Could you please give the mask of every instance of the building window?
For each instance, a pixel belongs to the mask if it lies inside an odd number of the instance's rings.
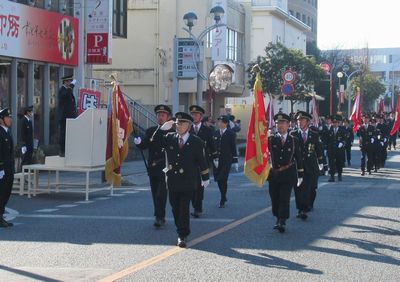
[[[243,34],[239,33],[238,32],[231,29],[227,28],[227,60],[236,61],[237,61],[241,62],[243,58],[242,54],[243,46]]]
[[[309,15],[307,18],[307,25],[310,26],[311,26],[311,23]]]
[[[314,28],[314,20],[315,19],[311,18],[311,31],[314,32],[315,31]]]
[[[387,56],[385,55],[371,55],[370,58],[370,64],[386,64],[387,62]]]
[[[290,15],[294,16],[294,12],[291,10],[289,10]]]
[[[34,109],[34,138],[38,139],[40,144],[44,142],[44,123],[43,114],[44,110],[43,105],[43,101],[44,79],[44,65],[35,64],[34,71],[34,95],[33,99],[34,99],[33,103]]]
[[[127,38],[127,0],[114,0],[113,3],[113,36],[125,38]]]
[[[59,68],[55,66],[50,66],[50,74],[49,97],[49,108],[50,116],[49,143],[52,144],[58,144],[58,130],[57,107],[58,100],[59,80]]]
[[[11,61],[1,60],[0,58],[0,107],[1,109],[12,106],[11,105],[10,98],[10,84],[11,76],[10,78],[11,70]]]
[[[296,18],[299,20],[301,20],[301,16],[299,12],[296,12]]]
[[[302,22],[305,23],[306,23],[306,15],[303,14],[302,17]]]

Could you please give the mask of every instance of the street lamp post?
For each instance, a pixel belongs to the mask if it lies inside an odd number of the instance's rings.
[[[339,99],[338,104],[337,110],[340,111],[341,99],[341,93],[340,88],[341,86],[340,81],[343,76],[343,73],[342,72],[338,72],[337,75],[339,82],[339,87],[338,94],[339,92],[338,99]]]
[[[194,26],[197,19],[197,15],[192,12],[186,13],[183,18],[185,23],[188,28],[183,28],[190,36],[197,46],[199,51],[202,45],[202,41],[205,36],[212,30],[226,25],[220,22],[220,21],[224,14],[224,9],[220,6],[215,6],[210,10],[210,14],[213,14],[214,18],[215,24],[209,27],[202,31],[200,35],[196,37],[192,32],[192,27]],[[202,105],[202,80],[206,80],[209,78],[202,73],[202,69],[203,65],[202,60],[199,55],[199,59],[196,63],[195,59],[198,55],[193,52],[193,61],[197,74],[197,82],[196,101],[198,105]],[[173,112],[176,112],[179,106],[179,82],[177,76],[176,70],[174,67],[173,82],[173,93],[172,102]]]

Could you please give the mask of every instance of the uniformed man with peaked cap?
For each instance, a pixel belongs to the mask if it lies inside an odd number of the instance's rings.
[[[190,114],[179,112],[175,114],[176,133],[169,133],[161,138],[163,147],[166,155],[166,166],[165,170],[167,181],[167,186],[169,193],[169,200],[171,205],[178,236],[177,246],[182,247],[186,247],[187,238],[190,233],[190,203],[197,184],[197,176],[200,170],[202,186],[206,188],[209,184],[209,171],[204,153],[204,142],[195,135],[190,133],[190,129],[192,125],[193,119]],[[160,129],[163,130],[170,130],[175,122],[171,120],[165,123]]]
[[[9,200],[11,194],[14,177],[15,168],[14,157],[14,145],[10,128],[12,124],[12,119],[10,111],[7,107],[4,109],[0,110],[0,227],[4,228],[13,226],[13,223],[7,222],[4,218],[5,208]]]
[[[22,156],[21,169],[23,165],[27,165],[32,164],[33,146],[33,124],[32,120],[33,116],[33,106],[29,106],[24,109],[24,115],[21,119],[21,150]]]
[[[165,156],[161,138],[169,132],[174,132],[173,129],[166,131],[160,130],[160,127],[169,120],[172,112],[170,108],[166,105],[160,104],[154,108],[158,124],[147,129],[144,137],[142,138],[138,136],[134,138],[134,142],[139,149],[142,150],[148,149],[147,171],[149,177],[153,203],[155,220],[153,224],[157,229],[165,224],[165,214],[167,197],[167,193],[164,169],[165,167]]]
[[[232,165],[236,167],[238,166],[238,160],[236,144],[236,134],[228,127],[229,123],[229,116],[223,115],[218,118],[218,128],[214,133],[214,142],[217,153],[217,157],[213,161],[213,168],[214,178],[218,185],[221,194],[219,206],[220,208],[224,208],[227,201],[228,179]]]
[[[301,147],[298,138],[289,134],[288,131],[291,118],[285,113],[280,112],[273,117],[277,128],[277,133],[269,137],[268,140],[269,153],[271,158],[271,165],[272,165],[268,179],[269,185],[269,192],[272,204],[272,212],[276,219],[276,223],[273,229],[277,229],[281,233],[285,232],[286,226],[286,221],[289,217],[290,196],[292,190],[296,185],[300,186],[303,180],[303,175],[304,171],[303,167]]]
[[[201,139],[204,142],[205,154],[208,167],[210,167],[212,160],[216,157],[217,151],[216,153],[215,145],[213,141],[213,130],[209,127],[205,126],[202,122],[202,118],[206,111],[201,107],[197,105],[193,105],[188,108],[193,119],[193,124],[190,130],[190,133],[195,135]],[[196,218],[200,217],[203,211],[204,188],[201,184],[201,178],[199,173],[197,182],[197,186],[193,195],[192,204],[194,211],[191,215]]]
[[[297,129],[289,133],[298,139],[302,150],[302,159],[304,171],[303,181],[300,186],[294,188],[295,192],[296,206],[298,210],[298,215],[296,216],[304,221],[307,217],[307,212],[313,208],[316,195],[316,191],[318,187],[318,179],[320,172],[323,168],[323,145],[320,139],[318,132],[310,128],[310,122],[312,117],[309,113],[302,111],[298,111],[295,117],[298,124]]]
[[[332,115],[331,120],[332,118],[332,126],[328,132],[327,143],[328,154],[329,164],[329,171],[330,177],[328,181],[333,183],[335,180],[335,174],[338,173],[338,180],[342,182],[342,173],[345,159],[345,155],[346,135],[344,128],[340,125],[342,121],[342,116],[338,115]]]

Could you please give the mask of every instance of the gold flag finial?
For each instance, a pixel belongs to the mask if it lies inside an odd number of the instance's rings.
[[[251,72],[256,74],[261,72],[261,70],[258,64],[255,64],[252,68]]]

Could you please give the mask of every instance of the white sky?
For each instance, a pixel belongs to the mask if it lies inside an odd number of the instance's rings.
[[[318,0],[318,47],[323,50],[340,48],[338,49],[362,48],[367,46],[371,48],[400,47],[400,0]]]

